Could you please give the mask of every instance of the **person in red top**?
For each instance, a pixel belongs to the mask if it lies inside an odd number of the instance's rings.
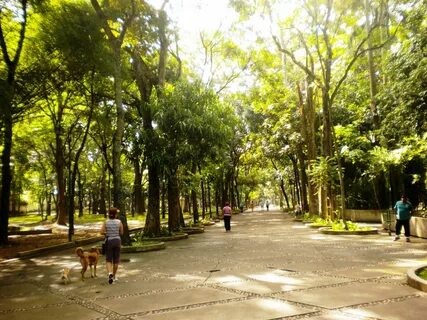
[[[224,225],[226,232],[231,231],[231,226],[230,224],[231,220],[232,210],[230,206],[229,207],[229,202],[226,202],[224,207],[223,209]]]

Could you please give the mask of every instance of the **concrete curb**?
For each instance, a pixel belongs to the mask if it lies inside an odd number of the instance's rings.
[[[325,228],[325,225],[322,225],[313,223],[309,223],[305,225],[307,226],[307,227],[316,229],[317,228]]]
[[[426,292],[427,292],[427,281],[418,276],[417,273],[422,269],[427,268],[427,264],[415,268],[409,269],[407,272],[407,284],[412,287],[419,290]]]

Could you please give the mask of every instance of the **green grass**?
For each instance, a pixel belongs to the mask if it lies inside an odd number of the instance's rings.
[[[81,217],[75,216],[75,223],[80,224],[90,223],[101,222],[105,220],[104,215],[100,215],[86,214]]]
[[[35,225],[54,222],[55,215],[54,213],[46,219],[48,220],[42,220],[42,217],[38,214],[28,214],[23,216],[13,217],[9,217],[9,224],[12,225],[16,224],[21,226],[30,225]],[[81,218],[76,213],[75,216],[74,223],[77,225],[82,225],[86,224],[102,222],[106,219],[104,215],[96,214],[91,214],[86,211]],[[133,216],[131,214],[127,214],[127,221],[137,221],[141,223],[144,223],[146,219],[146,214],[143,215],[141,214]],[[190,220],[190,225],[194,224],[193,223],[193,216],[186,212],[185,211],[184,216],[184,220]],[[201,218],[201,212],[199,221],[199,223],[208,222],[213,221],[207,216],[203,221]],[[168,222],[168,214],[166,214],[165,219],[161,218],[161,222]],[[161,233],[166,233],[163,229]],[[68,224],[68,217],[67,222]]]
[[[42,219],[40,215],[24,215],[26,216],[10,217],[9,218],[9,224],[26,224],[41,223],[42,221]]]
[[[303,222],[311,222],[311,223],[315,222],[320,219],[321,219],[320,217],[316,215],[310,216],[310,214],[309,213],[305,213],[303,217],[302,218]]]
[[[422,279],[427,281],[427,268],[424,268],[420,270],[417,274],[418,276],[422,278]]]

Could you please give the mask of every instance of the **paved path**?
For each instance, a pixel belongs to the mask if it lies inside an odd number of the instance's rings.
[[[350,319],[419,320],[427,318],[427,294],[405,285],[407,268],[427,263],[427,240],[414,238],[412,243],[393,242],[387,234],[364,236],[345,236],[323,235],[297,222],[293,222],[291,217],[277,211],[255,211],[233,216],[231,232],[226,233],[221,223],[206,228],[204,234],[191,235],[189,239],[167,243],[166,250],[136,254],[124,254],[120,272],[120,279],[112,285],[107,284],[103,263],[99,269],[98,278],[79,281],[78,259],[68,250],[32,259],[11,261],[0,265],[0,320],[27,319],[35,320],[44,319],[131,319],[168,320],[175,319],[190,320],[209,319],[216,320],[313,319]],[[60,271],[64,266],[74,267],[72,282],[66,286],[60,282]]]

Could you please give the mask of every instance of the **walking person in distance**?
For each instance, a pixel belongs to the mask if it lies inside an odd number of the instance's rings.
[[[223,210],[224,225],[226,232],[231,231],[231,220],[232,210],[229,204],[229,202],[226,202],[225,205],[222,210]]]

